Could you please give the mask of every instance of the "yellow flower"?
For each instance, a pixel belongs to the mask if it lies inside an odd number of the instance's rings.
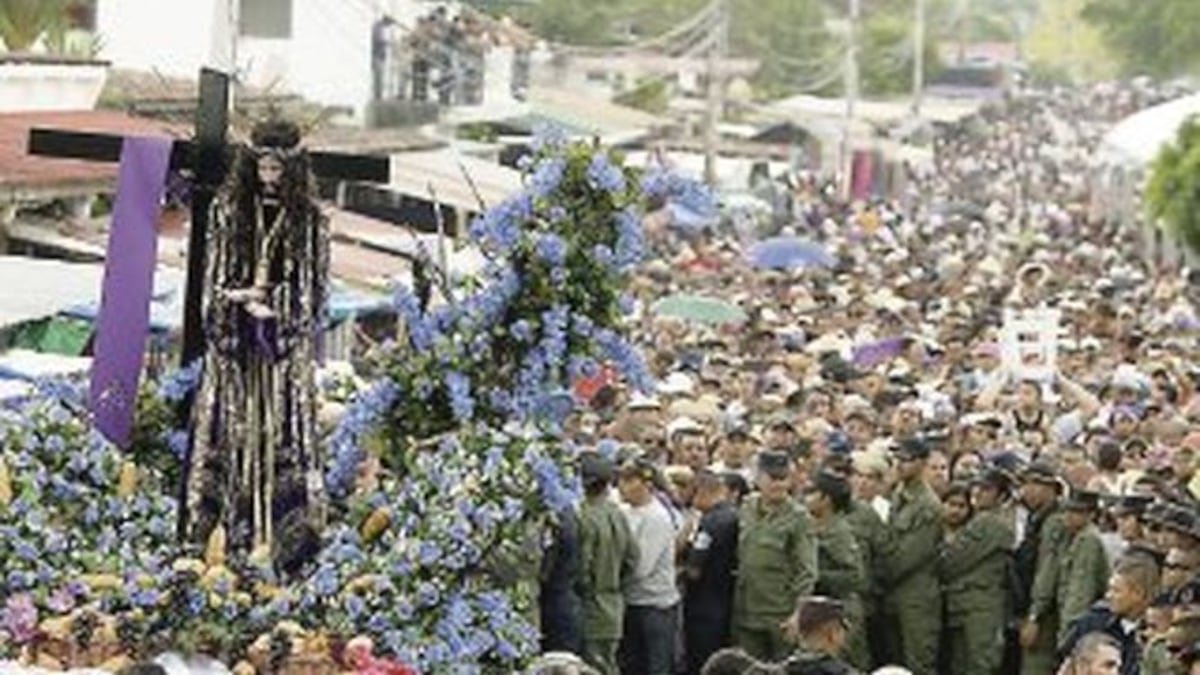
[[[223,525],[218,524],[211,532],[207,542],[204,557],[205,564],[209,567],[218,567],[224,565],[226,556],[226,546],[227,542],[226,533]]]
[[[0,506],[6,506],[11,502],[13,495],[11,480],[7,464],[1,456],[0,458]]]
[[[257,582],[253,587],[254,595],[263,600],[274,600],[284,594],[284,590],[277,586],[261,582]]]
[[[385,507],[378,507],[363,522],[360,531],[364,542],[369,543],[377,539],[390,525],[390,517]]]
[[[361,591],[373,589],[378,580],[378,575],[367,574],[355,578],[348,582],[344,589],[346,593],[353,594]]]
[[[70,637],[73,618],[68,615],[45,620],[41,622],[40,627],[41,632],[47,637],[53,640],[66,640]]]
[[[109,574],[85,574],[80,576],[79,581],[93,591],[115,590],[121,588],[123,584],[121,578],[115,575]]]
[[[100,665],[100,670],[112,673],[121,672],[133,664],[132,658],[123,653],[109,659]]]
[[[212,590],[225,581],[231,590],[237,579],[236,575],[226,567],[222,565],[220,566],[212,567],[205,571],[200,581],[200,585],[207,590]]]
[[[137,486],[139,475],[139,471],[135,462],[127,460],[122,464],[119,475],[117,491],[117,495],[122,498],[130,497],[135,491]]]
[[[192,572],[199,576],[203,576],[205,572],[205,565],[202,561],[191,558],[179,558],[173,562],[172,567],[173,571],[177,572]]]

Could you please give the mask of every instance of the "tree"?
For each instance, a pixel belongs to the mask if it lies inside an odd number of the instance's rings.
[[[1175,143],[1164,148],[1154,162],[1146,191],[1146,201],[1149,214],[1178,236],[1195,252],[1200,252],[1200,119],[1192,117],[1180,127]]]
[[[0,0],[0,38],[9,52],[26,51],[45,35],[61,36],[67,28],[69,2],[65,0]]]
[[[1169,77],[1195,72],[1200,65],[1200,2],[1192,0],[1088,0],[1081,15],[1086,21],[1100,30],[1103,39],[1120,61],[1124,74]]]

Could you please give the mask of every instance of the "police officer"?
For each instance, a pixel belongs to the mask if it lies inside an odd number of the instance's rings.
[[[1059,618],[1059,629],[1056,636],[1059,643],[1066,638],[1070,624],[1083,615],[1095,601],[1103,597],[1109,579],[1109,568],[1108,559],[1093,520],[1098,508],[1099,496],[1096,492],[1074,490],[1064,504],[1063,522],[1070,537],[1058,560],[1057,602]]]
[[[971,499],[974,515],[952,538],[944,543],[939,559],[939,569],[945,602],[946,645],[949,651],[945,659],[950,675],[991,675],[999,669],[1004,643],[1010,554],[1015,543],[1012,523],[1000,509],[1009,489],[1008,475],[994,466],[983,471],[971,481]]]
[[[1014,556],[1017,591],[1014,604],[1020,618],[1021,674],[1026,675],[1042,675],[1053,673],[1056,665],[1055,642],[1058,623],[1057,609],[1058,559],[1068,537],[1059,508],[1059,495],[1062,485],[1052,466],[1036,461],[1026,468],[1022,476],[1021,499],[1029,513],[1024,536]]]
[[[611,487],[615,472],[613,464],[595,452],[581,453],[580,473],[585,491],[585,499],[580,508],[579,523],[580,569],[579,590],[583,611],[583,655],[586,662],[604,675],[617,675],[617,649],[623,633],[624,602],[622,592],[622,585],[632,574],[637,562],[637,551],[626,519],[610,496]]]
[[[687,673],[698,674],[706,661],[716,651],[729,645],[733,607],[734,573],[737,560],[738,530],[738,513],[734,503],[734,497],[723,477],[709,471],[702,471],[696,478],[693,506],[702,514],[697,527],[687,543],[684,553],[684,626]]]
[[[894,442],[892,451],[897,461],[897,485],[894,490],[888,523],[889,541],[883,561],[887,586],[883,609],[890,660],[904,665],[916,675],[930,675],[935,672],[940,631],[941,599],[936,570],[941,534],[941,504],[925,480],[925,464],[930,451],[925,442],[917,438],[905,438]]]
[[[817,578],[817,551],[808,515],[790,496],[790,458],[785,452],[767,450],[759,454],[757,484],[760,492],[746,499],[739,513],[738,572],[735,593],[733,633],[735,644],[757,658],[772,661],[781,661],[790,652],[781,627],[794,610],[796,598],[811,594]]]
[[[862,598],[867,589],[867,580],[862,564],[862,556],[846,516],[851,504],[851,488],[845,477],[827,470],[814,475],[812,488],[807,496],[806,504],[813,523],[818,549],[818,575],[816,593],[840,601],[845,611],[849,628],[845,656],[847,660],[862,668],[869,667],[869,657],[863,621]]]

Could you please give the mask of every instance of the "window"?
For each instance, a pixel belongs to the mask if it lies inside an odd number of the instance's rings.
[[[239,28],[239,35],[249,37],[289,39],[292,35],[292,0],[241,0],[240,5]]]

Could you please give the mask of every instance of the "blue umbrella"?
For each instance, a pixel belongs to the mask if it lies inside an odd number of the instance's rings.
[[[713,229],[719,223],[719,217],[714,213],[705,213],[676,202],[670,202],[668,207],[671,218],[670,227],[686,232],[691,233]]]
[[[812,267],[834,267],[837,262],[834,256],[818,243],[792,236],[782,236],[764,240],[752,246],[747,255],[750,262],[758,268],[781,269],[790,269]]]

